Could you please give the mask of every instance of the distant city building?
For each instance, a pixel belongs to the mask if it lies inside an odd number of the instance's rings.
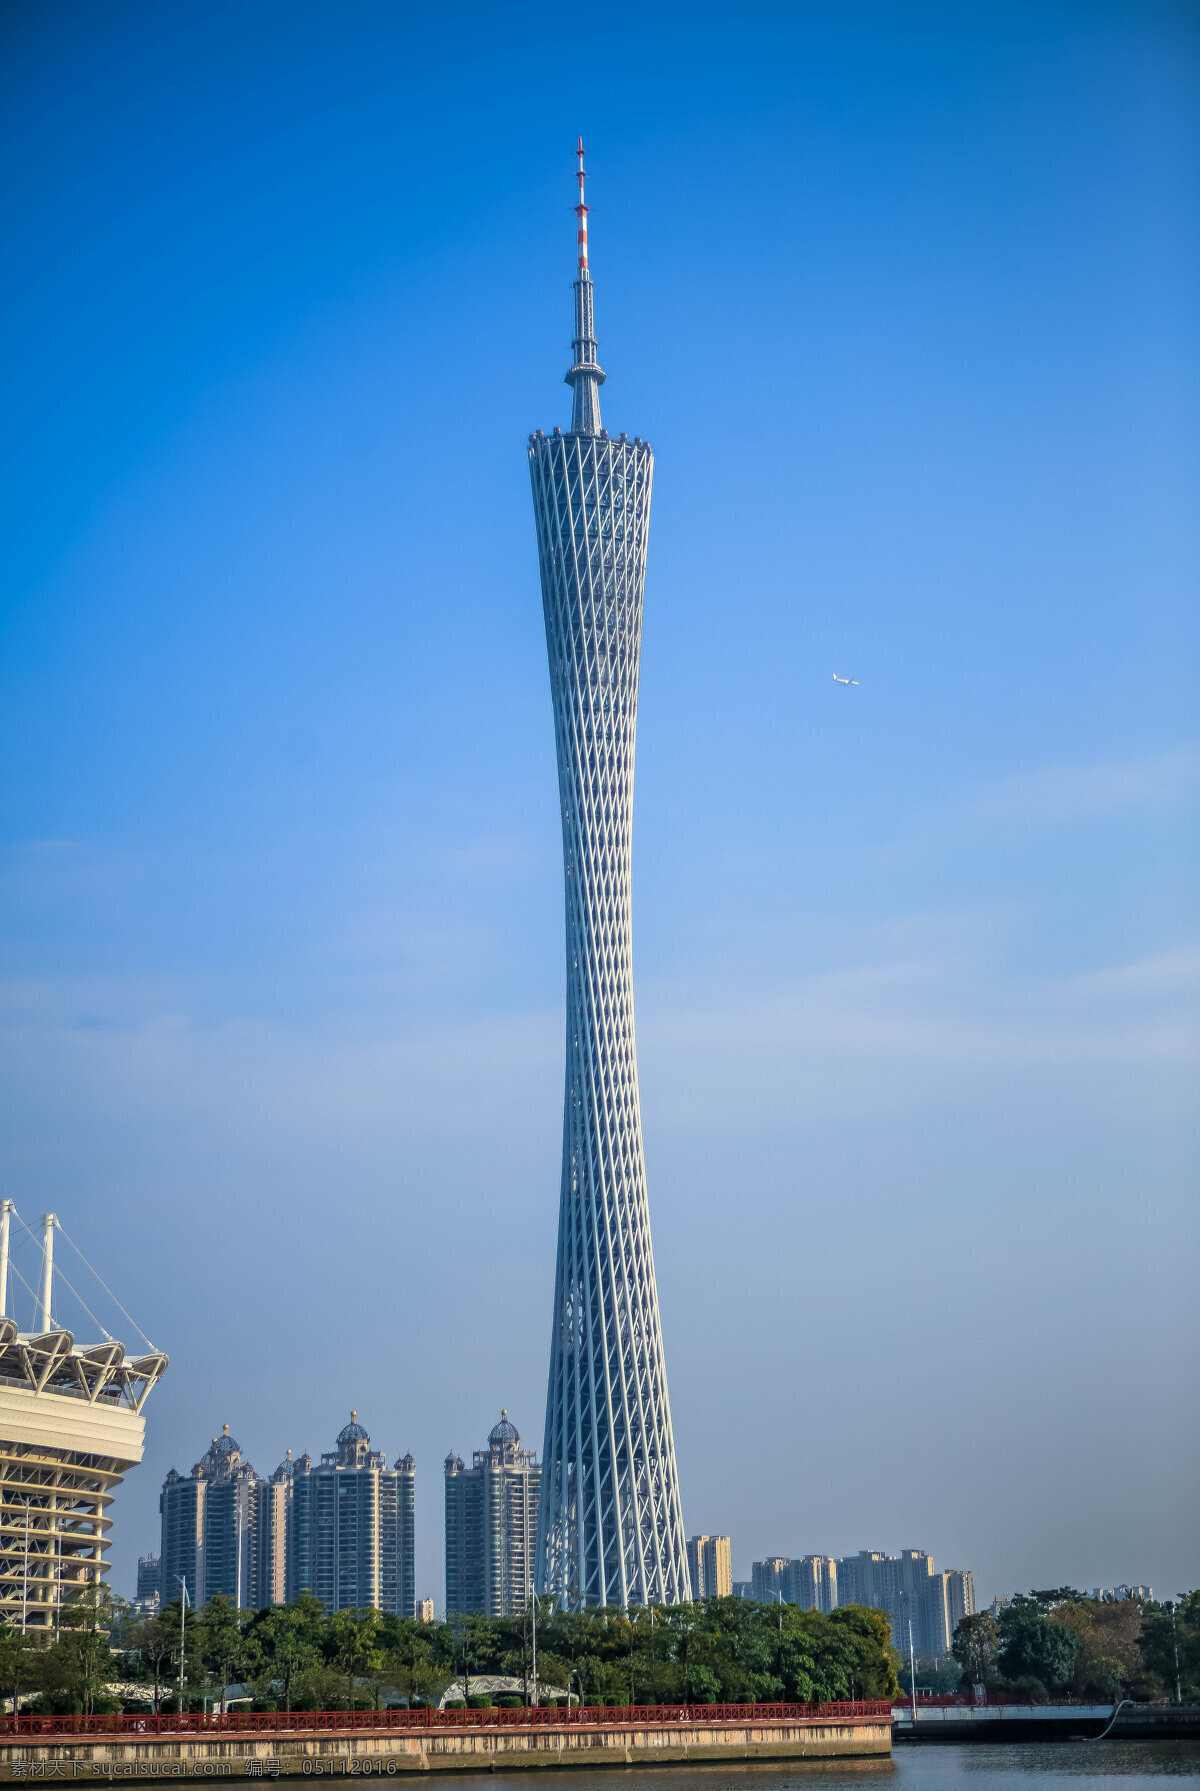
[[[840,1606],[853,1604],[871,1608],[885,1608],[880,1595],[889,1570],[886,1565],[888,1557],[880,1551],[860,1551],[856,1556],[839,1558],[837,1562],[838,1598]]]
[[[973,1575],[968,1571],[936,1572],[932,1558],[922,1551],[909,1549],[891,1557],[877,1551],[863,1551],[837,1561],[838,1605],[856,1604],[885,1611],[891,1619],[893,1644],[903,1652],[908,1647],[910,1625],[914,1651],[932,1659],[949,1653],[955,1625],[963,1616],[975,1613]]]
[[[836,1561],[832,1558],[819,1555],[809,1555],[790,1562],[789,1595],[788,1602],[793,1602],[805,1609],[814,1609],[827,1614],[838,1606],[839,1599],[839,1587]]]
[[[892,1618],[893,1644],[903,1651],[907,1647],[910,1624],[915,1653],[937,1658],[949,1652],[950,1637],[947,1622],[946,1589],[944,1576],[936,1574],[932,1558],[922,1551],[910,1549],[888,1559],[894,1579],[890,1589],[886,1572],[881,1578],[886,1592],[880,1606]]]
[[[446,1615],[480,1613],[492,1617],[513,1615],[527,1608],[533,1593],[541,1471],[536,1452],[521,1449],[519,1432],[503,1410],[499,1423],[489,1433],[487,1449],[474,1452],[470,1470],[455,1452],[448,1456],[444,1465],[445,1493]]]
[[[136,1598],[140,1600],[157,1595],[160,1590],[159,1558],[156,1553],[150,1552],[138,1558],[137,1569]]]
[[[915,1585],[909,1595],[914,1649],[927,1657],[947,1656],[957,1619],[952,1615],[949,1573],[932,1571],[921,1583]],[[900,1630],[893,1621],[893,1637],[896,1645],[902,1648],[906,1642],[908,1617],[904,1617]]]
[[[791,1563],[786,1557],[769,1557],[765,1560],[752,1563],[752,1599],[767,1603],[788,1602],[788,1576]]]
[[[691,1537],[686,1543],[693,1600],[732,1596],[733,1588],[731,1557],[731,1539],[727,1536],[712,1536],[704,1534]]]
[[[291,1511],[287,1581],[291,1598],[306,1590],[315,1594],[330,1612],[370,1607],[411,1618],[415,1609],[414,1516],[415,1465],[411,1454],[404,1457],[390,1470],[383,1452],[371,1450],[369,1435],[352,1411],[350,1423],[338,1434],[335,1451],[324,1454],[316,1467],[307,1453],[296,1462],[291,1476]]]
[[[161,1606],[160,1589],[160,1566],[158,1554],[151,1552],[138,1558],[136,1592],[132,1604],[133,1613],[140,1618],[156,1616]]]
[[[418,1601],[416,1608],[416,1618],[423,1623],[433,1623],[435,1619],[434,1599],[430,1598],[425,1598]]]
[[[54,1269],[55,1214],[43,1214],[40,1239],[24,1224],[10,1199],[0,1200],[0,1622],[44,1638],[56,1629],[62,1608],[104,1582],[110,1538],[110,1505],[126,1473],[143,1459],[146,1397],[167,1367],[167,1356],[155,1351],[135,1357],[109,1335],[89,1344],[56,1322],[58,1281]],[[12,1219],[41,1248],[29,1330],[20,1325],[13,1309],[20,1292],[16,1267],[9,1276]]]
[[[975,1614],[976,1608],[973,1575],[972,1570],[951,1570],[945,1576],[949,1645],[952,1641],[957,1624],[966,1617]]]
[[[1153,1590],[1150,1586],[1121,1584],[1113,1588],[1095,1588],[1087,1595],[1098,1601],[1109,1600],[1120,1601],[1126,1599],[1135,1599],[1143,1603],[1153,1602],[1154,1598]]]
[[[255,1608],[258,1601],[257,1550],[258,1526],[258,1478],[226,1426],[185,1479],[172,1467],[161,1492],[160,1594],[163,1605],[180,1600],[184,1584],[191,1604],[197,1608],[221,1592],[238,1608]]]
[[[816,1609],[826,1613],[836,1607],[839,1601],[837,1563],[828,1557],[811,1555],[800,1558],[771,1557],[753,1564],[749,1596],[762,1602],[795,1604],[806,1609]]]
[[[903,1652],[907,1648],[910,1623],[914,1651],[929,1658],[948,1654],[957,1622],[975,1611],[973,1576],[970,1571],[936,1572],[932,1558],[920,1550],[906,1550],[895,1556],[864,1550],[853,1556],[837,1559],[813,1554],[799,1558],[769,1557],[753,1564],[748,1596],[766,1603],[785,1602],[825,1612],[851,1604],[885,1611],[891,1620],[893,1644]]]
[[[838,1560],[839,1603],[852,1603],[886,1612],[890,1618],[893,1644],[903,1652],[908,1650],[910,1623],[914,1650],[924,1656],[945,1653],[945,1646],[929,1647],[926,1640],[927,1622],[928,1582],[933,1572],[932,1558],[918,1550],[906,1550],[895,1556],[863,1549],[857,1555]],[[932,1613],[939,1636],[944,1625],[935,1609]]]
[[[746,1580],[734,1580],[732,1586],[732,1594],[735,1598],[748,1599],[753,1598],[753,1582]]]

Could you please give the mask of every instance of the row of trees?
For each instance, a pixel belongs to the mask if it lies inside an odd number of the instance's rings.
[[[27,1635],[0,1622],[0,1696],[11,1698],[13,1709],[24,1695],[32,1691],[42,1693],[41,1708],[92,1711],[114,1707],[105,1692],[115,1662],[109,1634],[120,1605],[104,1590],[93,1590],[91,1597],[64,1609],[58,1629],[49,1637],[37,1630]]]
[[[1145,1700],[1163,1697],[1200,1698],[1200,1590],[1170,1602],[1146,1604],[1135,1598],[1096,1600],[1065,1586],[1015,1598],[996,1618],[981,1612],[958,1623],[952,1647],[965,1685],[979,1684],[1026,1694],[1036,1700],[1063,1695],[1108,1701],[1128,1697]]]
[[[293,1604],[250,1613],[217,1596],[197,1613],[172,1606],[155,1618],[138,1621],[104,1592],[86,1613],[77,1609],[48,1648],[7,1630],[0,1632],[0,1693],[9,1696],[38,1690],[40,1709],[98,1711],[117,1707],[104,1688],[121,1682],[145,1687],[145,1697],[122,1702],[158,1711],[177,1709],[180,1692],[189,1707],[224,1704],[230,1684],[245,1684],[259,1708],[342,1708],[434,1700],[456,1679],[470,1698],[472,1678],[496,1673],[516,1678],[533,1691],[533,1612],[500,1621],[471,1616],[444,1623],[423,1623],[366,1610],[327,1614],[318,1599],[305,1593]],[[681,1701],[825,1700],[896,1695],[899,1685],[886,1615],[851,1606],[829,1615],[732,1599],[715,1599],[686,1606],[564,1613],[542,1600],[537,1615],[537,1678],[544,1698],[552,1687],[587,1700],[621,1704]]]
[[[52,1639],[0,1627],[0,1693],[45,1711],[177,1708],[180,1694],[189,1707],[224,1704],[231,1684],[245,1685],[258,1707],[331,1709],[434,1700],[456,1679],[470,1698],[473,1678],[494,1673],[516,1678],[531,1692],[533,1671],[532,1613],[502,1621],[470,1617],[428,1624],[365,1610],[329,1614],[310,1593],[290,1605],[245,1613],[218,1596],[197,1612],[170,1607],[156,1618],[138,1620],[103,1588],[66,1612]],[[819,1700],[898,1695],[897,1659],[885,1613],[851,1606],[828,1614],[737,1599],[713,1599],[686,1606],[562,1613],[542,1601],[537,1614],[537,1675],[543,1698],[554,1688],[596,1702]],[[1163,1604],[1089,1599],[1067,1587],[1017,1597],[996,1619],[984,1612],[962,1620],[952,1642],[957,1674],[965,1687],[980,1684],[1033,1697],[1200,1697],[1200,1591]]]

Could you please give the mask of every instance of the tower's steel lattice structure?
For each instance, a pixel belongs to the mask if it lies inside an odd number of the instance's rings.
[[[601,429],[599,389],[606,378],[597,361],[580,139],[578,241],[570,432],[531,435],[529,453],[555,724],[564,852],[567,965],[566,1085],[559,1233],[537,1553],[539,1590],[570,1607],[686,1601],[690,1587],[653,1262],[639,1106],[632,989],[631,880],[632,802],[641,629],[653,460],[649,445]]]

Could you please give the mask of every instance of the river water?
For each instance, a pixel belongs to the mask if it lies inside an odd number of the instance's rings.
[[[824,1764],[712,1764],[697,1768],[671,1767],[527,1772],[453,1776],[454,1791],[495,1791],[502,1780],[514,1791],[614,1791],[631,1780],[648,1791],[851,1791],[852,1783],[896,1791],[1083,1791],[1163,1791],[1162,1779],[1200,1777],[1200,1742],[1115,1741],[897,1746],[891,1761],[849,1760]]]

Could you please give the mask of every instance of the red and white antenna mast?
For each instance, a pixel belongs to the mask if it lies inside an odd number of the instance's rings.
[[[580,134],[576,153],[578,162],[577,175],[579,190],[579,201],[574,209],[579,222],[577,237],[579,253],[578,258],[578,269],[581,277],[589,274],[587,222],[588,208],[585,202],[585,170],[584,163],[585,151],[582,137]]]

